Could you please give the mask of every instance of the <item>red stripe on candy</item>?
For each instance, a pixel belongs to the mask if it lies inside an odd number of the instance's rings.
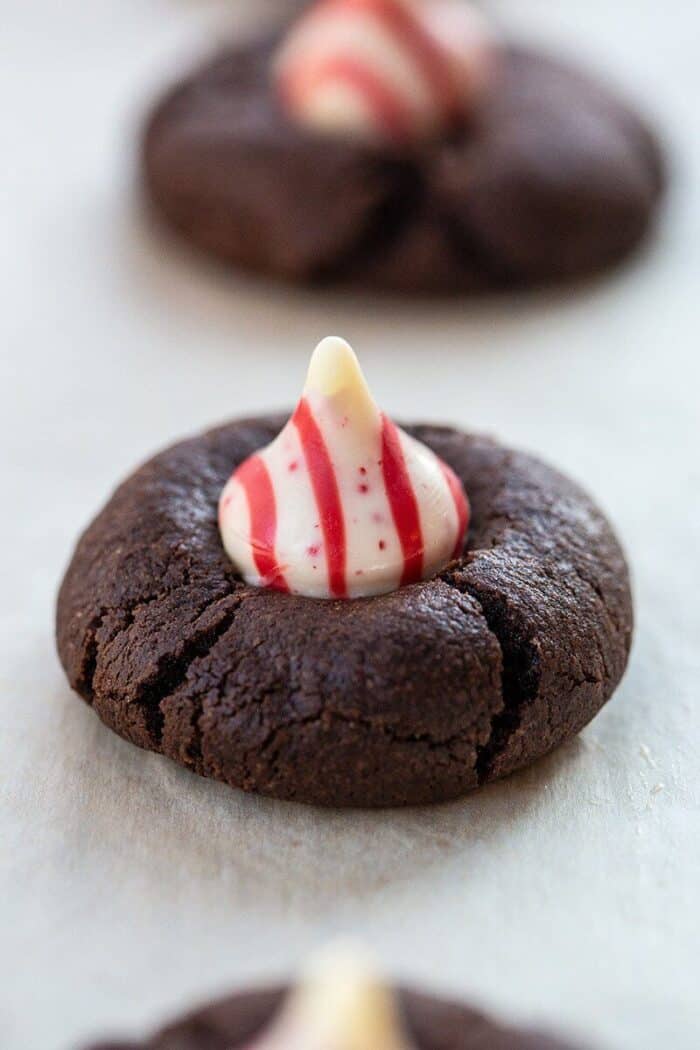
[[[400,0],[335,0],[338,6],[348,9],[365,10],[378,18],[389,32],[397,37],[403,47],[411,53],[436,101],[448,119],[453,118],[459,109],[459,100],[453,79],[450,74],[449,63],[438,44],[421,24],[419,18]]]
[[[282,77],[280,87],[287,104],[300,105],[317,87],[334,80],[348,84],[358,91],[367,101],[377,124],[394,141],[403,142],[410,138],[412,128],[411,113],[400,95],[396,92],[368,67],[352,57],[340,55],[321,60],[289,71]]]
[[[270,588],[285,592],[289,589],[285,579],[279,568],[275,553],[277,522],[275,494],[269,473],[265,464],[259,455],[253,455],[241,465],[234,475],[235,479],[243,488],[248,504],[250,520],[250,540],[255,564],[264,585]]]
[[[347,598],[346,567],[346,538],[344,517],[336,474],[323,436],[306,399],[302,397],[293,416],[293,422],[298,432],[320,517],[321,527],[324,539],[330,591],[333,596],[339,598]]]
[[[461,483],[452,469],[440,459],[440,465],[454,501],[458,522],[458,530],[456,542],[452,557],[457,558],[462,552],[469,522],[470,514],[470,507]]]
[[[423,561],[423,540],[418,505],[406,464],[397,427],[383,414],[382,419],[382,466],[385,486],[392,514],[404,557],[404,566],[400,586],[419,581],[422,577]]]

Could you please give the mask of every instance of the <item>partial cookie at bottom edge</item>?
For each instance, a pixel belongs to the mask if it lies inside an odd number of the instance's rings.
[[[408,1033],[415,1042],[416,1050],[576,1050],[571,1044],[541,1033],[508,1027],[468,1007],[442,1001],[433,997],[404,990],[399,993]],[[106,1042],[94,1046],[89,1050],[244,1050],[272,1017],[279,1006],[284,992],[278,989],[231,996],[201,1009],[176,1022],[145,1042]]]

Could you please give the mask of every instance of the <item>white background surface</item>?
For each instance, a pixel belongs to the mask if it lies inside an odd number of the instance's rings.
[[[693,1050],[700,1044],[698,933],[700,757],[698,379],[700,13],[691,0],[501,0],[498,11],[533,37],[554,40],[610,71],[663,121],[676,158],[675,185],[660,234],[647,253],[609,280],[551,295],[471,304],[409,304],[297,293],[228,277],[192,259],[146,226],[134,202],[132,146],[143,103],[183,59],[246,6],[167,0],[39,0],[24,4],[2,5],[1,312],[2,584],[0,773],[2,796],[0,1043],[5,1050],[65,1050],[107,1030],[137,1034],[196,999],[236,983],[280,973],[331,932],[350,930],[367,938],[385,964],[405,976],[469,995],[514,1017],[557,1023],[615,1050]],[[332,330],[353,340],[381,403],[398,416],[456,420],[542,453],[589,485],[610,512],[627,545],[635,573],[638,627],[631,668],[614,701],[575,742],[528,772],[446,808],[373,814],[327,813],[245,797],[119,742],[68,690],[53,652],[52,625],[54,594],[75,537],[119,478],[159,445],[228,416],[291,403],[315,340]]]

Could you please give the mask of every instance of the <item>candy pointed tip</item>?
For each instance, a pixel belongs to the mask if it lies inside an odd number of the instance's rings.
[[[354,387],[367,388],[357,357],[347,341],[337,336],[328,336],[320,342],[312,355],[307,376],[307,389],[311,389],[325,396],[332,396],[346,389]]]
[[[371,955],[351,939],[336,943],[316,954],[307,968],[304,978],[296,994],[296,1007],[311,1032],[321,1036],[328,1045],[342,1046],[344,1050],[363,1050],[380,1046],[386,1050],[406,1050],[406,1043],[402,1036],[402,1028],[393,992],[383,979]]]
[[[352,983],[359,981],[379,981],[377,964],[371,953],[359,942],[349,937],[337,939],[314,953],[306,966],[306,976],[310,979],[325,978],[329,975],[341,974]]]

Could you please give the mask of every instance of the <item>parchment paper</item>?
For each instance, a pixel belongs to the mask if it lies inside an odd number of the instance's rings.
[[[604,280],[548,294],[474,303],[416,303],[300,293],[224,275],[152,230],[134,201],[132,149],[137,122],[151,93],[228,22],[232,26],[261,5],[155,0],[40,0],[2,6],[2,230],[1,245],[2,666],[0,671],[2,828],[0,1043],[6,1050],[67,1050],[109,1030],[136,1035],[192,1002],[235,984],[279,975],[332,933],[350,931],[366,939],[386,966],[405,978],[465,995],[516,1018],[551,1023],[617,1050],[695,1050],[700,1041],[698,981],[699,791],[698,639],[700,626],[698,341],[700,12],[686,0],[566,0],[501,0],[496,12],[534,39],[548,39],[608,70],[658,117],[676,156],[675,186],[659,236],[632,265]],[[228,416],[291,404],[315,340],[332,331],[352,339],[380,402],[397,416],[447,420],[493,432],[549,458],[594,490],[622,533],[634,570],[639,625],[630,670],[614,701],[576,741],[533,769],[451,806],[370,814],[323,812],[246,797],[121,743],[70,693],[57,663],[52,640],[54,594],[75,537],[120,477],[157,447]]]

